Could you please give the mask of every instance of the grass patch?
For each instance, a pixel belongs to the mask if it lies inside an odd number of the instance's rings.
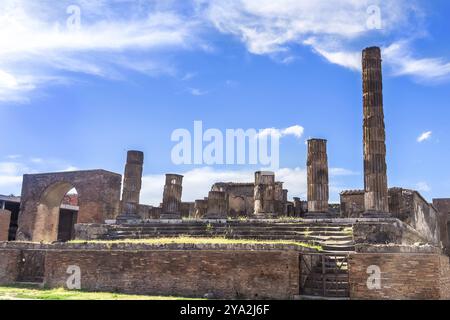
[[[176,297],[152,296],[120,294],[116,293],[98,292],[77,291],[71,290],[67,290],[63,288],[53,289],[44,289],[27,286],[14,285],[16,286],[0,286],[0,300],[21,299],[50,300],[190,300],[186,298]]]
[[[180,244],[215,244],[234,245],[232,244],[241,245],[249,244],[248,245],[262,244],[277,245],[290,245],[307,248],[314,249],[319,251],[323,250],[321,246],[307,243],[299,242],[292,240],[262,240],[240,239],[229,239],[222,237],[216,237],[206,238],[183,236],[178,237],[166,238],[133,239],[113,240],[73,240],[68,243],[80,244],[85,243],[110,244],[147,244],[151,245]]]

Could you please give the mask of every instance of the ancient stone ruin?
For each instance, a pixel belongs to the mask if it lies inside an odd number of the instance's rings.
[[[288,191],[272,172],[259,171],[245,183],[218,181],[204,192],[204,197],[193,202],[183,202],[183,175],[167,174],[162,190],[162,203],[155,206],[139,203],[145,154],[138,151],[129,151],[126,159],[122,197],[120,193],[122,177],[118,174],[100,170],[24,175],[21,198],[0,196],[0,242],[0,274],[0,284],[35,282],[51,287],[65,286],[68,265],[79,265],[83,275],[82,285],[85,290],[110,290],[132,293],[202,297],[260,299],[298,299],[312,297],[354,299],[450,299],[449,231],[450,199],[435,199],[430,204],[418,191],[395,187],[388,188],[382,77],[381,50],[376,47],[364,49],[362,56],[363,99],[364,189],[342,191],[340,204],[329,204],[329,189],[327,139],[310,139],[307,148],[307,200],[294,193],[290,201]],[[167,238],[176,239],[181,236],[204,239],[205,243],[175,242],[150,243],[145,240]],[[368,277],[374,265],[380,273],[380,285],[376,289],[368,287]],[[66,194],[76,188],[77,196]],[[232,244],[224,240],[243,241]],[[121,240],[112,245],[110,240]]]

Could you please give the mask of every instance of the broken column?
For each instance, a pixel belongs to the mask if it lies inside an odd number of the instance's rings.
[[[329,210],[328,199],[329,201],[329,186],[327,150],[327,141],[322,139],[310,139],[308,143],[307,170],[308,216],[314,216],[317,214],[327,214]]]
[[[122,207],[121,214],[117,218],[117,220],[129,220],[140,219],[140,216],[138,214],[139,210],[140,194],[142,183],[142,179],[144,155],[142,151],[128,151],[127,156],[127,160],[125,168],[123,183],[122,200]]]
[[[203,200],[195,200],[194,213],[194,218],[200,219],[204,217],[206,215],[208,206],[208,202],[207,198]]]
[[[364,50],[362,59],[363,81],[363,94],[364,116],[363,130],[364,156],[364,181],[365,191],[364,202],[366,214],[387,214],[389,210],[388,199],[387,169],[386,162],[385,128],[383,107],[382,76],[382,69],[381,50],[377,47],[372,47]]]
[[[207,214],[203,218],[210,219],[227,219],[228,205],[228,200],[226,192],[218,191],[210,191],[208,195],[207,210]]]
[[[175,174],[166,174],[166,179],[164,188],[162,210],[161,219],[181,219],[181,210],[182,186],[183,176]]]
[[[256,217],[260,218],[264,218],[272,216],[275,212],[275,175],[273,172],[265,171],[259,171],[255,173],[254,205],[254,213]]]

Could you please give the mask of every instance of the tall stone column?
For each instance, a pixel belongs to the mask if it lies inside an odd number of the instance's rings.
[[[329,181],[328,172],[327,141],[322,139],[312,139],[308,141],[307,173],[308,215],[319,213],[328,213],[329,209],[328,201],[329,199]]]
[[[363,82],[363,95],[364,117],[363,127],[364,159],[365,212],[368,214],[385,214],[389,212],[388,197],[387,171],[386,160],[385,127],[383,105],[382,67],[381,52],[380,48],[376,47],[364,49],[362,58]]]
[[[175,174],[166,174],[166,179],[164,188],[163,199],[163,203],[162,210],[161,219],[181,219],[181,210],[182,186],[183,176]]]
[[[142,183],[142,179],[144,155],[142,151],[128,151],[127,156],[127,161],[125,167],[122,196],[122,209],[121,213],[117,218],[117,220],[127,220],[140,219],[139,212],[139,206],[140,194]]]

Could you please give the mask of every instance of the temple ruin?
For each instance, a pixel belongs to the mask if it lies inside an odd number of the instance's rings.
[[[386,157],[386,138],[384,117],[381,49],[372,46],[362,52],[364,177],[363,188],[341,191],[339,204],[329,203],[329,188],[327,139],[309,139],[307,149],[307,199],[297,194],[290,195],[283,181],[278,181],[274,172],[258,171],[245,183],[218,180],[201,198],[191,202],[183,201],[183,175],[167,174],[161,189],[161,204],[152,205],[139,203],[145,154],[138,151],[129,151],[126,156],[122,193],[120,197],[122,175],[100,170],[24,175],[21,198],[0,196],[0,284],[31,282],[43,283],[50,287],[65,286],[67,265],[76,263],[83,271],[83,289],[202,297],[206,294],[215,298],[276,299],[298,299],[309,297],[355,299],[450,299],[449,223],[450,199],[434,199],[431,204],[418,191],[396,187],[388,188]],[[235,245],[227,243],[197,244],[190,243],[148,244],[144,239],[175,238],[179,236],[254,241]],[[380,288],[373,290],[366,285],[370,267],[375,265],[381,270]],[[76,188],[77,197],[66,194]],[[111,246],[110,240],[122,240]],[[95,277],[99,269],[103,277]]]

